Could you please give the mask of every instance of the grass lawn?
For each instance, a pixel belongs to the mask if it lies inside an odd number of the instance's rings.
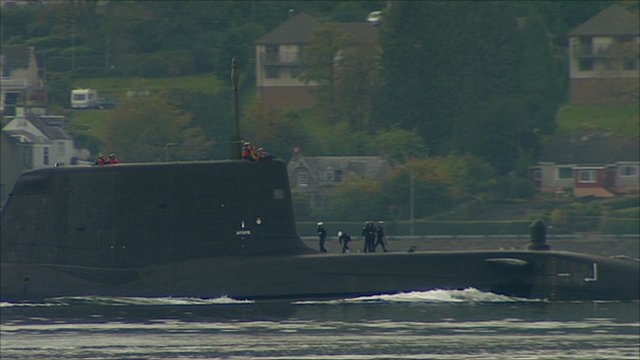
[[[83,134],[101,140],[106,126],[106,118],[108,110],[73,110],[69,117],[69,121],[66,127],[72,134]]]
[[[581,130],[591,130],[606,129],[616,134],[630,136],[638,136],[640,132],[640,108],[639,104],[621,105],[576,105],[564,104],[559,110],[556,116],[558,131],[565,133],[574,133]]]
[[[106,97],[117,100],[125,98],[128,91],[152,91],[178,89],[186,89],[200,91],[207,93],[214,93],[230,85],[221,81],[211,74],[198,75],[178,77],[156,78],[105,77],[101,78],[91,78],[77,79],[73,81],[73,88],[93,88],[98,90],[100,96]]]
[[[92,88],[98,90],[99,96],[118,101],[125,99],[128,91],[146,91],[153,92],[161,90],[186,89],[212,94],[222,90],[230,89],[230,84],[225,83],[211,74],[189,76],[161,78],[141,78],[119,77],[87,78],[73,80],[73,88]],[[71,110],[67,129],[74,135],[84,135],[102,141],[107,123],[107,115],[110,110]]]

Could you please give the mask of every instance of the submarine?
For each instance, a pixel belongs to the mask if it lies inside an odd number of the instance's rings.
[[[552,301],[575,300],[639,300],[640,267],[638,261],[551,250],[545,242],[544,229],[532,227],[532,242],[529,248],[516,251],[430,251],[334,254],[321,253],[307,246],[297,234],[286,167],[282,161],[221,160],[207,161],[57,167],[33,170],[20,175],[2,212],[0,260],[0,298],[4,301],[29,301],[57,297],[80,296],[175,297],[213,298],[222,296],[250,300],[335,298],[439,289],[463,289],[471,287],[482,291],[522,298],[546,299]]]

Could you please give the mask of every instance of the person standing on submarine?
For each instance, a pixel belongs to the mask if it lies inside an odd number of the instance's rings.
[[[385,236],[383,225],[383,221],[379,221],[378,225],[376,229],[376,241],[373,248],[374,252],[378,245],[381,245],[383,252],[388,252],[388,250],[387,250],[384,242]]]
[[[338,231],[337,235],[338,235],[339,244],[342,244],[342,253],[344,253],[348,252],[349,249],[348,244],[351,240],[351,238],[346,232]]]
[[[372,221],[366,221],[362,231],[362,235],[364,239],[364,248],[363,252],[375,252],[374,245],[375,238],[375,234],[376,232],[375,227]]]
[[[317,225],[317,231],[319,238],[319,247],[321,252],[327,252],[325,246],[324,246],[327,235],[326,229],[325,228],[323,222],[318,222]]]

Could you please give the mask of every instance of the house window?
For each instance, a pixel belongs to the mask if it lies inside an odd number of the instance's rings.
[[[334,177],[334,181],[337,183],[341,182],[342,180],[343,173],[342,170],[335,170]]]
[[[308,187],[309,183],[309,177],[307,172],[305,171],[299,171],[297,175],[297,185],[300,187]]]
[[[25,147],[23,148],[22,157],[22,162],[23,168],[32,168],[33,166],[33,148],[31,147]]]
[[[596,181],[596,171],[594,170],[582,170],[578,171],[578,182],[581,183],[595,183]]]
[[[572,179],[573,177],[573,171],[571,167],[560,167],[556,169],[556,178],[557,180],[566,179]]]
[[[636,166],[622,166],[620,167],[619,168],[619,175],[623,177],[628,177],[637,176],[638,172],[638,167]]]
[[[541,169],[533,169],[532,172],[532,177],[533,181],[541,181],[542,179],[542,173]]]
[[[278,45],[274,45],[270,44],[272,45],[266,45],[266,53],[270,61],[276,61],[278,57],[279,51],[279,47]]]
[[[299,73],[298,68],[292,68],[290,71],[290,77],[293,79],[295,79],[299,77]]]
[[[327,168],[324,173],[324,180],[328,183],[334,182],[334,173],[332,169],[331,168]]]
[[[585,58],[584,59],[580,59],[579,62],[578,67],[580,71],[591,71],[595,68],[594,67],[593,59]]]
[[[42,160],[43,165],[49,165],[49,147],[43,147],[43,162]]]
[[[273,79],[279,78],[279,69],[276,67],[267,67],[266,70],[266,78]]]

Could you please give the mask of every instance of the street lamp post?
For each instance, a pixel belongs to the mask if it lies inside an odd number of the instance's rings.
[[[410,236],[412,236],[413,238],[414,232],[414,210],[415,206],[414,197],[414,176],[412,171],[410,174],[410,228]]]
[[[239,112],[238,93],[238,89],[239,73],[237,67],[237,61],[234,56],[232,59],[232,65],[231,74],[233,94],[233,109],[234,129],[234,133],[231,138],[231,150],[230,159],[241,159],[241,152],[239,122]]]
[[[181,145],[178,143],[167,143],[164,148],[165,152],[166,163],[167,162],[169,162],[169,156],[170,148],[172,147],[176,147]]]

